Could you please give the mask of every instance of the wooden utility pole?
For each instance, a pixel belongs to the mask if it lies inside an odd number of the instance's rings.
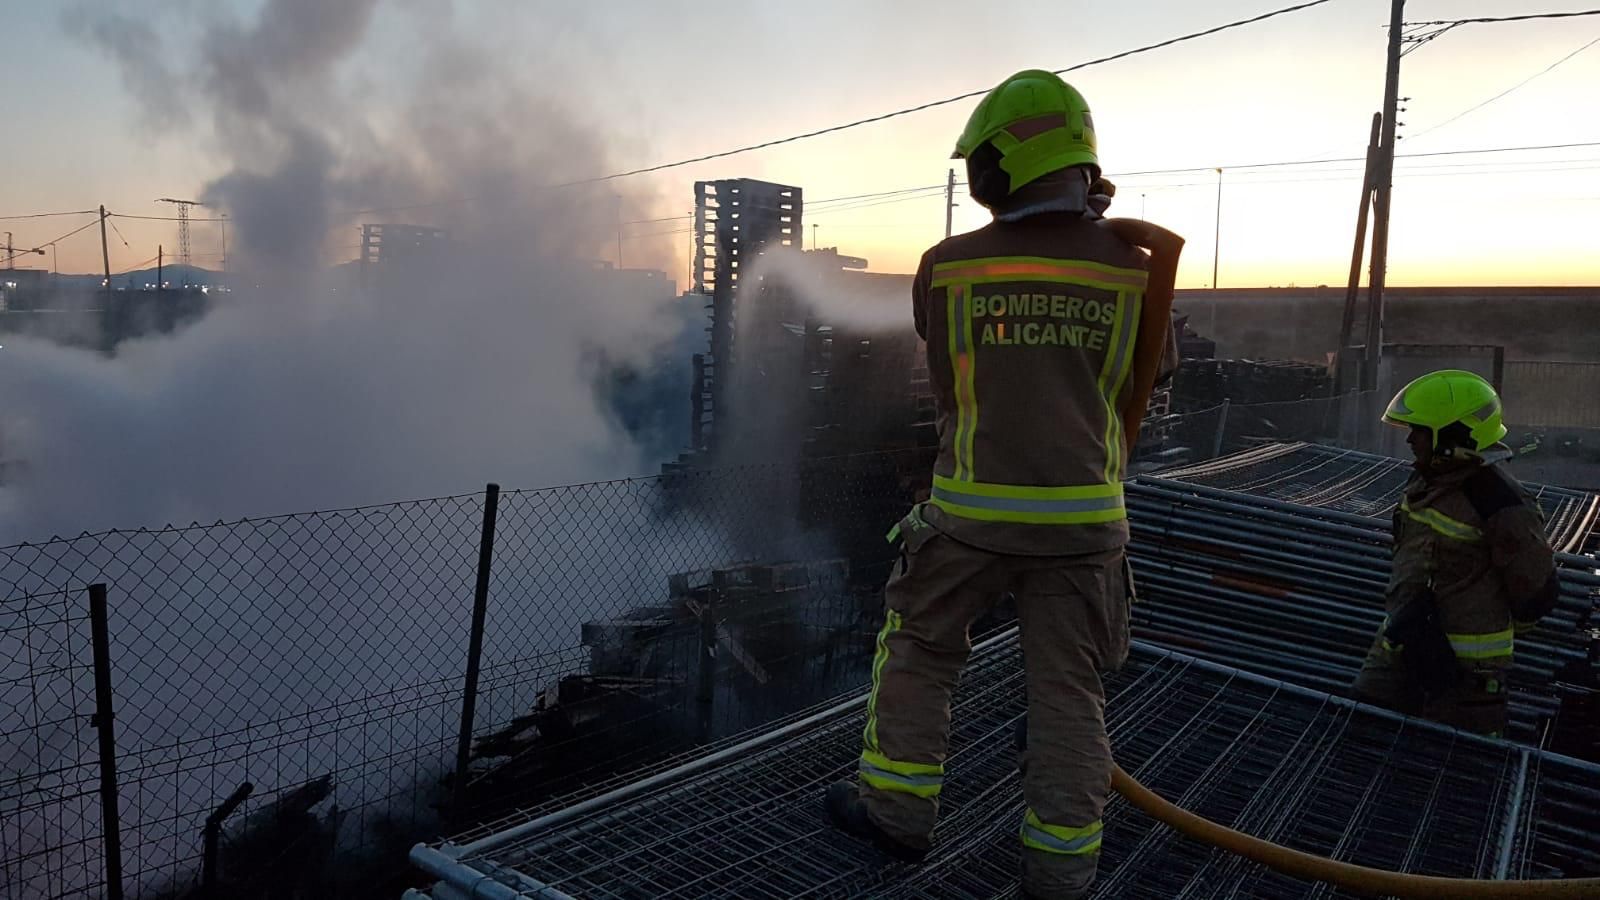
[[[158,270],[157,275],[156,290],[159,298],[163,290],[164,247],[158,244]]]
[[[10,270],[15,268],[14,263],[15,253],[12,245],[13,233],[7,230],[6,251],[6,268]]]
[[[100,218],[99,224],[102,247],[106,297],[105,309],[109,312],[111,305],[111,272],[109,264],[109,254],[106,227],[108,215],[105,208],[102,204],[99,208]]]
[[[946,210],[945,237],[949,238],[952,234],[955,180],[955,171],[953,167],[948,170],[946,197]]]
[[[1403,37],[1403,17],[1405,0],[1392,0],[1380,144],[1374,171],[1373,247],[1369,285],[1367,331],[1363,370],[1362,389],[1376,390],[1382,353],[1384,301],[1395,151],[1398,104],[1398,85]]]
[[[1372,203],[1374,171],[1380,137],[1382,113],[1375,113],[1372,121],[1357,219],[1355,240],[1348,280],[1339,341],[1335,361],[1335,396],[1341,396],[1348,386],[1346,368],[1350,354],[1356,308],[1358,300],[1360,276],[1366,242],[1369,211]]]

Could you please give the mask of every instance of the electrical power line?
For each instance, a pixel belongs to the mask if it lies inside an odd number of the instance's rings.
[[[1502,178],[1515,175],[1547,175],[1580,172],[1600,171],[1600,163],[1588,165],[1536,168],[1509,168],[1490,171],[1417,171],[1397,170],[1394,178],[1398,180],[1421,178],[1458,178],[1491,177]],[[1364,174],[1361,170],[1332,172],[1319,172],[1310,177],[1246,179],[1233,182],[1233,187],[1246,188],[1261,186],[1294,185],[1360,181]],[[1142,192],[1189,188],[1215,189],[1215,180],[1140,184],[1136,187]]]
[[[938,107],[985,95],[992,87],[982,89],[800,134],[682,160],[569,182],[558,186],[565,187],[597,183],[709,161],[825,135]],[[1332,0],[1312,0],[1262,14],[1135,48],[1052,71],[1059,75],[1122,59],[1245,26],[1324,4]]]
[[[111,217],[116,218],[151,221],[165,221],[178,222],[184,220],[180,217],[147,216],[113,213],[108,213]],[[217,222],[226,221],[226,217],[188,217],[189,222]]]
[[[1122,178],[1149,175],[1178,174],[1215,171],[1219,167],[1230,171],[1253,169],[1316,165],[1334,163],[1365,162],[1364,157],[1349,157],[1265,162],[1219,166],[1214,165],[1114,173],[1108,173],[1107,178]],[[1395,154],[1397,159],[1539,151],[1546,150],[1600,147],[1600,141],[1557,144],[1423,152]]]
[[[82,215],[93,215],[99,212],[95,209],[84,210],[40,213],[6,216],[0,216],[0,221],[8,221]]]
[[[160,256],[159,252],[157,255],[116,272],[112,273],[112,277],[128,274],[134,271],[149,265],[149,264],[157,261]]]
[[[31,249],[36,250],[64,240],[92,227],[99,222],[98,218],[75,229],[67,233],[49,241],[44,242]],[[25,252],[31,252],[31,250],[14,253],[10,258],[14,258]]]
[[[1600,15],[1600,8],[1580,11],[1538,13],[1499,17],[1485,17],[1450,20],[1415,22],[1404,23],[1405,27],[1410,28],[1443,26],[1450,27],[1472,24],[1488,24],[1547,19],[1559,19]]]
[[[836,201],[852,201],[839,206],[815,209],[813,203],[822,203],[830,201],[807,202],[804,207],[807,214],[831,214],[856,211],[862,209],[916,200],[931,199],[941,194],[948,186],[942,184],[923,187],[877,192],[832,199]],[[630,235],[626,239],[633,240],[695,233],[696,228],[690,226]],[[670,221],[686,217],[672,217],[661,221]],[[958,181],[958,186],[966,184]]]
[[[554,189],[599,183],[706,162],[809,139],[895,118],[982,96],[989,92],[989,87],[799,134],[671,162],[551,185]],[[1220,25],[1101,57],[1052,71],[1060,75],[1209,36],[1325,4],[1333,0],[1310,0]],[[375,213],[404,211],[472,200],[476,198],[457,198],[450,200],[351,211],[348,215],[363,215]]]
[[[119,239],[123,242],[125,247],[131,247],[131,245],[117,227],[113,221],[112,222],[108,216],[108,223]]]
[[[829,197],[823,200],[806,200],[805,206],[807,213],[831,213],[842,210],[853,210],[860,207],[854,200],[869,200],[901,194],[919,194],[930,191],[944,191],[944,184],[924,184],[919,187],[902,187],[893,191],[875,191],[870,194],[851,194],[844,197]],[[620,224],[647,224],[678,223],[694,218],[694,213],[687,213],[681,216],[664,216],[652,219],[629,219]],[[827,203],[849,203],[838,207],[826,207]],[[965,181],[957,181],[954,186],[961,187],[966,186]],[[658,234],[681,234],[675,230]],[[651,237],[647,234],[641,234],[634,237]],[[921,197],[909,197],[915,201]],[[867,203],[867,205],[877,205],[877,203]]]
[[[1448,119],[1427,128],[1409,137],[1413,140],[1444,127],[1506,96],[1558,67],[1584,51],[1600,43],[1599,37],[1583,45],[1540,71],[1507,89],[1479,103],[1460,112]]]

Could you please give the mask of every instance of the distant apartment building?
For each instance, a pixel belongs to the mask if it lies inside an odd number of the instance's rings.
[[[767,252],[781,248],[800,249],[802,237],[803,192],[797,187],[743,178],[695,182],[693,293],[704,296],[708,316],[709,352],[696,360],[695,382],[697,394],[691,419],[692,451],[713,453],[720,442],[718,419],[729,402],[728,390],[742,359],[755,359],[754,348],[741,348],[736,342],[738,320],[745,306],[756,301],[765,288],[754,266]]]

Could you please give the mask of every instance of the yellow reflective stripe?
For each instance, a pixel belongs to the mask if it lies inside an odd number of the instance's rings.
[[[1455,540],[1466,542],[1482,541],[1483,533],[1480,529],[1449,517],[1438,511],[1430,508],[1415,509],[1410,506],[1408,499],[1402,499],[1401,509],[1410,517],[1428,526],[1438,533]]]
[[[1128,454],[1124,434],[1124,427],[1118,400],[1133,369],[1133,358],[1141,320],[1144,295],[1140,292],[1132,294],[1131,299],[1119,298],[1119,305],[1126,304],[1127,308],[1121,319],[1124,323],[1123,350],[1117,369],[1117,374],[1109,395],[1109,413],[1115,424],[1114,442],[1108,447],[1108,452],[1115,463],[1115,467],[1107,481],[1120,482]]]
[[[1118,346],[1123,329],[1123,295],[1119,292],[1118,299],[1117,315],[1113,325],[1113,330],[1107,349],[1106,356],[1099,373],[1097,381],[1097,390],[1106,408],[1107,419],[1102,439],[1106,454],[1106,463],[1104,469],[1104,476],[1107,483],[1112,482],[1112,464],[1111,444],[1115,431],[1117,418],[1108,389],[1116,362]]]
[[[944,772],[942,765],[935,765],[901,762],[892,760],[878,752],[868,750],[863,752],[858,765],[858,771],[861,781],[874,788],[895,793],[904,793],[926,798],[936,796],[941,792]]]
[[[1140,312],[1142,308],[1142,294],[1124,292],[1118,294],[1115,320],[1107,351],[1107,356],[1100,372],[1097,386],[1105,406],[1107,421],[1103,439],[1106,456],[1105,479],[1109,484],[1120,480],[1126,456],[1123,446],[1123,426],[1117,401],[1131,369],[1132,350],[1136,339]]]
[[[974,441],[979,419],[979,401],[977,396],[976,365],[976,348],[973,338],[973,320],[970,287],[965,285],[959,289],[961,304],[962,341],[966,350],[963,368],[969,405],[968,420],[964,451],[967,481],[975,478]]]
[[[1069,260],[1038,257],[992,257],[979,259],[951,261],[934,265],[932,287],[939,287],[959,283],[971,284],[1010,281],[1038,281],[1077,284],[1112,291],[1120,291],[1131,288],[1142,291],[1147,283],[1148,273],[1143,270],[1112,266],[1087,260]]]
[[[1457,657],[1463,659],[1486,659],[1513,656],[1515,628],[1509,628],[1504,630],[1490,633],[1468,634],[1447,633],[1447,637]]]
[[[876,751],[878,747],[877,734],[877,705],[881,683],[882,670],[889,659],[888,638],[902,626],[902,618],[899,613],[891,609],[886,611],[885,623],[877,638],[877,646],[872,668],[872,687],[867,706],[868,715],[863,737],[867,750]]]
[[[1018,498],[995,498],[963,493],[934,487],[930,499],[931,503],[949,514],[973,520],[1048,525],[1087,524],[1117,521],[1127,518],[1122,496],[1058,500],[1030,500]]]
[[[1074,827],[1044,824],[1033,810],[1028,809],[1021,831],[1022,842],[1027,847],[1045,852],[1064,855],[1082,855],[1098,851],[1102,846],[1103,822],[1098,820],[1086,826]]]
[[[1079,486],[1040,486],[1018,485],[978,482],[965,482],[936,474],[933,478],[933,486],[980,497],[1037,500],[1062,500],[1115,497],[1122,497],[1123,490],[1120,483],[1098,484]]]
[[[959,479],[968,480],[972,478],[971,446],[968,434],[976,428],[976,400],[973,381],[970,376],[973,368],[973,360],[970,324],[971,318],[967,300],[968,290],[967,285],[950,285],[947,291],[947,340],[953,378],[953,388],[957,410],[956,428],[953,440],[953,448],[955,459],[954,476]]]

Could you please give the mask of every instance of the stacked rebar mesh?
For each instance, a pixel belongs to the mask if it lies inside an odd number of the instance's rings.
[[[1135,607],[1136,632],[1146,639],[1238,667],[1338,694],[1350,685],[1382,621],[1391,550],[1389,517],[1407,469],[1396,460],[1302,444],[1271,446],[1129,483],[1127,497],[1133,534],[1131,553],[1142,602]],[[1532,742],[1559,705],[1551,681],[1560,668],[1586,658],[1600,585],[1594,557],[1569,552],[1558,554],[1562,587],[1559,608],[1536,629],[1519,637],[1511,684],[1511,735]],[[1580,492],[1531,485],[1544,508],[1553,546],[1582,551],[1592,545],[1600,499]]]
[[[855,771],[864,712],[860,694],[671,766],[640,773],[627,785],[549,814],[510,817],[436,848],[418,848],[411,858],[435,880],[434,900],[457,896],[578,898],[1013,897],[1019,864],[1017,831],[1024,804],[1012,733],[1025,708],[1024,672],[1014,632],[980,645],[955,697],[948,772],[934,857],[922,868],[895,863],[826,823],[819,800],[826,785]],[[1459,733],[1141,643],[1123,670],[1106,678],[1108,727],[1118,760],[1135,778],[1188,809],[1264,838],[1331,858],[1407,872],[1476,878],[1561,877],[1600,871],[1600,822],[1593,803],[1600,766]],[[1150,898],[1235,896],[1338,897],[1344,893],[1279,875],[1186,838],[1113,799],[1106,812],[1106,835],[1096,898]]]
[[[1399,461],[1296,443],[1269,446],[1128,484],[1141,643],[1128,667],[1107,679],[1109,729],[1121,765],[1158,793],[1210,819],[1319,855],[1398,871],[1480,878],[1547,878],[1600,875],[1600,764],[1465,734],[1340,699],[1380,624],[1390,556],[1389,515],[1407,472]],[[781,720],[756,733],[618,780],[611,791],[490,823],[439,847],[418,847],[412,861],[438,882],[432,895],[583,897],[993,897],[1014,892],[1021,791],[1011,734],[1025,707],[1024,673],[1015,639],[1008,634],[980,646],[955,698],[947,785],[935,857],[920,870],[894,864],[824,822],[818,798],[828,782],[851,775],[859,750],[863,696]],[[1177,835],[1112,800],[1097,897],[1342,896],[1340,892],[1277,875]],[[1584,657],[1587,625],[1600,593],[1593,547],[1600,500],[1580,492],[1535,487],[1561,558],[1561,606],[1536,632],[1520,638],[1512,683],[1514,736],[1531,743],[1558,704],[1549,684],[1556,669]]]

